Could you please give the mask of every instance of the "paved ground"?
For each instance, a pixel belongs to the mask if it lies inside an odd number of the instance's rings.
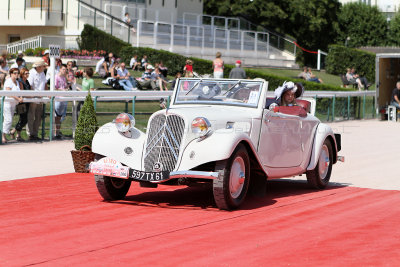
[[[112,265],[129,266],[294,266],[400,266],[400,229],[398,225],[400,218],[400,179],[397,154],[400,148],[400,143],[396,141],[400,132],[400,124],[376,121],[366,121],[352,121],[332,124],[336,131],[343,133],[343,150],[340,154],[346,156],[346,162],[334,166],[331,186],[324,190],[309,189],[302,176],[302,182],[282,180],[269,181],[267,196],[259,198],[250,196],[238,211],[227,212],[218,210],[214,204],[212,190],[206,187],[162,186],[155,188],[143,188],[133,182],[125,200],[104,202],[97,191],[92,174],[73,174],[70,152],[74,144],[70,141],[21,144],[8,144],[0,147],[0,178],[8,181],[0,182],[0,266],[108,266]],[[33,179],[16,179],[24,177],[38,177]],[[395,190],[378,190],[369,188],[393,189]]]
[[[360,187],[382,189],[389,189],[400,190],[400,169],[398,165],[400,161],[399,157],[400,145],[398,139],[400,135],[400,123],[374,120],[365,120],[361,121],[349,121],[334,123],[329,123],[334,130],[342,134],[342,150],[339,154],[346,157],[346,162],[334,165],[331,182]],[[5,180],[35,177],[74,172],[73,168],[70,150],[74,149],[74,145],[72,141],[52,141],[54,142],[32,143],[18,143],[8,144],[0,146],[0,181]],[[305,179],[304,176],[299,179]]]

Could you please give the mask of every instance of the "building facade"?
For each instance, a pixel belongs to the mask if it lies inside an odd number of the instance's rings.
[[[191,13],[202,14],[203,10],[203,0],[11,0],[0,0],[0,45],[3,45],[35,36],[41,35],[78,36],[83,28],[84,22],[81,18],[82,14],[82,9],[79,3],[84,3],[98,10],[112,15],[121,20],[124,11],[132,12],[133,17],[141,13],[143,19],[151,20],[164,18],[164,20],[172,20],[176,22],[185,13]],[[120,10],[116,12],[109,12],[109,9]]]

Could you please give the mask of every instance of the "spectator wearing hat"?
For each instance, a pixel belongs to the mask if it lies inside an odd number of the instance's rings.
[[[14,134],[15,130],[11,131],[12,121],[16,106],[18,103],[22,103],[23,100],[22,97],[12,96],[11,97],[7,97],[7,101],[4,102],[4,118],[3,125],[2,142],[5,143],[8,141],[6,137],[6,134],[10,134],[13,139],[14,139]],[[10,76],[6,81],[4,86],[4,90],[17,91],[21,90],[20,89],[18,80],[19,70],[16,68],[11,68],[9,71]]]
[[[246,73],[244,69],[242,68],[241,67],[241,62],[242,61],[238,60],[235,62],[235,66],[237,66],[231,70],[229,74],[229,78],[238,79],[246,79]]]
[[[156,84],[154,80],[152,78],[152,72],[154,69],[154,68],[151,64],[147,64],[146,69],[141,78],[142,79],[138,81],[139,86],[143,89],[149,89],[156,90]]]
[[[45,67],[46,69],[47,64],[42,58],[33,64],[32,68],[29,73],[28,81],[31,86],[32,90],[37,91],[41,91],[48,90],[46,77],[44,73]],[[40,140],[38,137],[38,132],[40,124],[41,124],[43,108],[43,103],[31,103],[29,108],[28,117],[28,122],[27,133],[29,137],[29,140],[33,140],[35,141]]]
[[[43,57],[42,58],[47,65],[46,68],[49,66],[50,66],[50,58],[49,53],[51,52],[47,49],[46,49],[43,54]]]
[[[300,97],[303,93],[304,92],[304,88],[302,84],[300,83],[294,83],[290,81],[288,82],[285,81],[282,86],[278,87],[275,91],[274,93],[276,101],[276,105],[270,105],[270,109],[277,105],[282,106],[296,106],[297,104],[296,99]]]
[[[22,67],[25,68],[26,68],[26,62],[24,58],[23,60],[24,55],[22,50],[19,50],[17,55],[17,59],[20,58],[22,59]]]

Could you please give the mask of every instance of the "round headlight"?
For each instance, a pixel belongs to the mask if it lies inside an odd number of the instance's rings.
[[[121,113],[116,117],[115,122],[116,126],[118,131],[122,133],[127,132],[135,125],[135,120],[133,116],[129,114],[125,113]]]
[[[211,123],[206,118],[202,117],[198,117],[193,120],[191,125],[192,131],[195,134],[202,136],[206,135],[211,127]]]

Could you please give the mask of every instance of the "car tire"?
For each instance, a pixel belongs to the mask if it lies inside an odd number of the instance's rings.
[[[219,161],[216,165],[216,169],[219,173],[218,178],[213,180],[213,193],[215,202],[218,208],[224,210],[230,210],[238,208],[243,202],[246,196],[248,190],[250,179],[250,160],[245,145],[239,144],[229,159],[225,161]]]
[[[107,176],[97,175],[95,175],[95,180],[97,188],[100,194],[103,198],[103,199],[108,201],[124,199],[126,195],[129,190],[131,184],[130,180],[115,178]],[[97,161],[104,157],[104,156],[99,154],[95,154],[95,161]]]
[[[316,189],[324,189],[328,185],[330,178],[332,169],[333,157],[332,143],[327,139],[323,143],[322,147],[319,158],[318,157],[318,162],[316,166],[313,170],[307,171],[306,175],[307,177],[308,184],[312,187]]]
[[[113,200],[119,200],[124,199],[126,195],[129,190],[131,184],[130,180],[123,179],[100,175],[95,175],[95,180],[97,188],[100,194],[103,198],[103,199],[108,201]]]

